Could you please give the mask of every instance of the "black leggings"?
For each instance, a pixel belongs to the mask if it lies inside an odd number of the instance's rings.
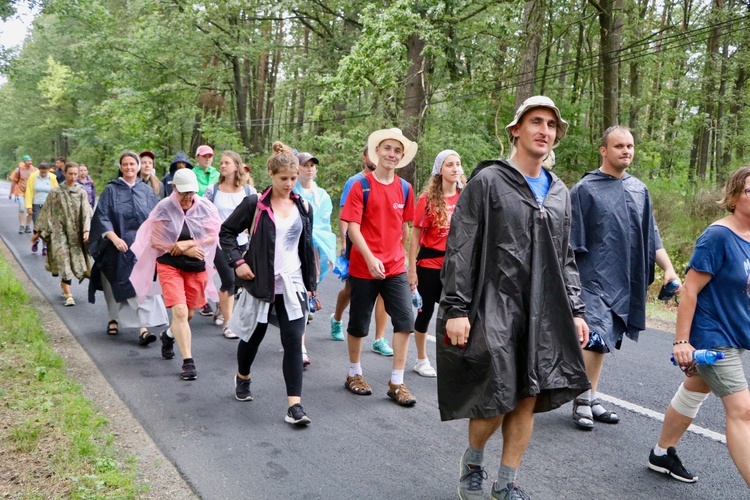
[[[423,301],[422,311],[418,313],[415,321],[414,330],[421,333],[426,333],[434,311],[435,304],[440,302],[442,290],[442,283],[440,278],[441,270],[417,266],[418,289]]]
[[[290,321],[284,306],[284,296],[278,293],[270,307],[275,308],[279,323],[280,336],[284,352],[282,368],[286,385],[287,396],[301,396],[303,375],[302,352],[302,335],[304,334],[307,316],[304,306],[305,304],[300,301],[303,308],[303,317]],[[238,373],[243,376],[249,375],[252,364],[256,356],[259,347],[266,333],[268,323],[259,323],[248,342],[240,340],[237,351]]]

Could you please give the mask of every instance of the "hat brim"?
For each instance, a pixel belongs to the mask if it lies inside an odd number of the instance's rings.
[[[515,143],[515,138],[512,133],[512,129],[516,126],[529,111],[540,108],[545,108],[551,110],[556,116],[558,124],[556,137],[552,147],[556,147],[567,134],[567,131],[569,126],[568,122],[561,117],[561,112],[557,107],[543,104],[539,104],[537,105],[532,105],[517,112],[512,122],[505,127],[506,132],[511,143]]]
[[[407,139],[406,137],[391,130],[386,129],[373,132],[368,138],[368,156],[370,160],[374,165],[378,165],[379,159],[377,155],[376,148],[384,141],[390,139],[395,140],[401,143],[404,149],[404,155],[395,168],[399,169],[411,163],[416,155],[418,150],[418,144]]]

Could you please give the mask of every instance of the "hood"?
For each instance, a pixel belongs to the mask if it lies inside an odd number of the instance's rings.
[[[184,151],[179,151],[174,157],[170,165],[169,172],[173,174],[176,170],[176,162],[185,162],[187,167],[188,168],[192,169],[193,167],[187,155]]]

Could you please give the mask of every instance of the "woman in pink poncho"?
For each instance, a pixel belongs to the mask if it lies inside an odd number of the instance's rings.
[[[217,302],[218,295],[212,280],[214,255],[216,251],[221,220],[214,205],[197,195],[198,185],[195,174],[189,169],[181,169],[175,173],[172,183],[173,191],[169,197],[159,202],[137,233],[135,241],[131,249],[138,259],[131,275],[131,281],[139,299],[153,293],[150,289],[155,267],[157,272],[166,307],[172,308],[172,322],[168,330],[161,333],[162,356],[168,360],[174,357],[174,345],[175,339],[183,358],[181,378],[185,380],[196,380],[197,373],[191,350],[191,330],[189,324],[196,308],[200,308],[206,301],[206,294]]]

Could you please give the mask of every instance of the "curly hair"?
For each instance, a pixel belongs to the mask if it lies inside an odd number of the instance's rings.
[[[439,228],[448,228],[450,224],[445,196],[443,192],[443,183],[442,174],[431,177],[430,181],[425,187],[422,193],[426,195],[426,212],[433,215],[434,225]],[[466,181],[462,175],[462,182],[458,182],[457,191],[460,192]]]
[[[273,154],[267,159],[267,168],[272,174],[276,174],[286,169],[290,169],[299,172],[299,162],[296,156],[290,147],[279,141],[273,142]]]

